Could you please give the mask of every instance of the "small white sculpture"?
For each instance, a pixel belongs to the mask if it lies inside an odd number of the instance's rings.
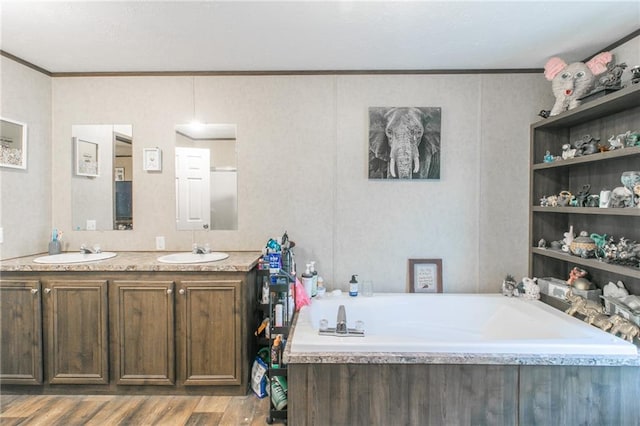
[[[570,144],[564,144],[562,147],[563,151],[562,154],[562,158],[565,160],[570,159],[575,157],[577,151],[578,150],[574,148],[572,149]]]
[[[540,297],[540,289],[536,282],[538,278],[523,277],[522,282],[524,291],[523,298],[531,300],[538,300]]]

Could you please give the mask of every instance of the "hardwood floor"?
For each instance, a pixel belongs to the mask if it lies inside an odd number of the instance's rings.
[[[237,397],[187,396],[107,396],[71,395],[66,396],[48,395],[18,395],[2,394],[0,398],[0,426],[26,425],[61,426],[87,425],[106,426],[111,425],[134,426],[149,425],[186,426],[245,425],[250,426],[265,425],[269,409],[269,398],[259,399],[253,394]]]

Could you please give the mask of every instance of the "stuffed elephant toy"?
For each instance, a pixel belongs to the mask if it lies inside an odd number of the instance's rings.
[[[548,60],[545,66],[544,71],[545,78],[552,82],[552,90],[556,99],[555,103],[550,113],[551,117],[564,111],[574,109],[580,105],[579,99],[588,94],[593,88],[595,84],[597,75],[601,74],[607,70],[607,65],[612,59],[612,54],[609,52],[602,52],[594,57],[586,63],[580,62],[575,62],[568,65],[560,58],[554,57]]]
[[[370,107],[369,112],[370,123],[369,140],[369,178],[404,179],[440,179],[440,131],[441,109],[436,107],[400,107],[396,108]]]

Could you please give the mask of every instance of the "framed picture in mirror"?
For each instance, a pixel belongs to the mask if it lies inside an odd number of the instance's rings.
[[[77,138],[74,138],[75,142],[75,152],[76,156],[75,161],[75,171],[77,176],[95,177],[99,177],[99,144],[97,143]]]
[[[117,181],[124,181],[125,179],[125,168],[123,167],[115,167],[114,170],[114,180]]]
[[[442,280],[442,259],[409,259],[409,293],[443,293]]]
[[[0,166],[10,168],[27,169],[27,124],[6,118],[0,118]]]

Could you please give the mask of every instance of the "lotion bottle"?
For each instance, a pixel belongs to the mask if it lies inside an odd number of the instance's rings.
[[[310,265],[311,264],[307,263],[305,272],[302,275],[302,283],[306,293],[309,298],[311,298],[312,294],[312,288],[313,276],[310,271]]]
[[[349,295],[353,297],[357,296],[358,294],[358,283],[356,277],[358,276],[353,274],[349,283]]]

